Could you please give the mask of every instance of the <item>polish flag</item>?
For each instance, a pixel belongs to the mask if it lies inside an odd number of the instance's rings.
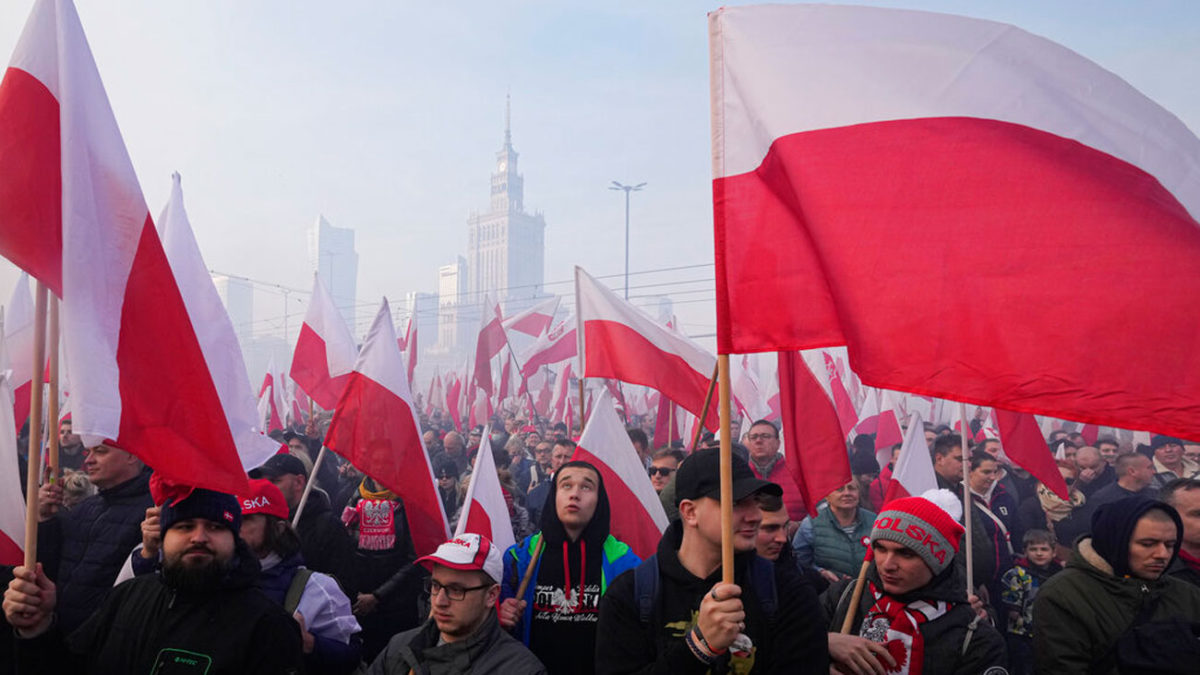
[[[425,449],[391,318],[388,302],[385,298],[367,335],[341,397],[338,402],[324,442],[326,446],[403,499],[415,550],[418,556],[429,554],[449,538],[449,530],[430,461]]]
[[[22,494],[18,465],[17,431],[12,419],[6,415],[0,415],[0,466],[9,467],[6,471],[0,472],[0,565],[22,565],[24,558],[24,543],[26,504]],[[5,338],[0,336],[0,400],[0,410],[13,405],[12,390],[9,380],[12,374],[7,368],[7,347]]]
[[[468,428],[473,429],[480,425],[488,423],[494,413],[494,409],[489,396],[481,387],[475,387],[473,397],[468,412]]]
[[[12,369],[9,384],[12,392],[15,427],[20,430],[30,415],[32,384],[35,312],[27,274],[23,272],[19,278],[4,314],[4,335],[8,348],[8,368]]]
[[[481,320],[481,325],[478,335],[475,355],[474,378],[475,383],[486,392],[489,397],[493,394],[493,385],[491,367],[491,360],[506,345],[507,341],[502,325],[502,317],[499,305],[487,293],[483,305],[484,309]]]
[[[868,389],[865,393],[864,401],[859,413],[859,421],[855,428],[855,433],[859,435],[866,434],[875,434],[878,430],[879,417],[878,392],[873,389]]]
[[[656,389],[695,415],[702,413],[710,379],[716,363],[715,357],[693,341],[678,333],[664,328],[643,311],[623,300],[580,268],[576,267],[577,313],[582,329],[580,333],[584,377],[612,378]],[[710,406],[704,424],[710,429],[720,428],[716,406]]]
[[[651,483],[647,472],[614,408],[612,397],[607,391],[601,391],[572,458],[589,462],[600,471],[610,504],[620,506],[611,510],[610,534],[629,545],[636,555],[643,559],[654,553],[668,521],[661,502]]]
[[[461,405],[462,393],[462,381],[455,372],[447,374],[451,379],[449,385],[446,386],[446,411],[450,416],[456,430],[462,431]]]
[[[426,415],[432,415],[435,409],[443,406],[444,399],[442,378],[440,374],[439,370],[436,366],[434,373],[430,383],[428,395],[426,397]]]
[[[1061,498],[1068,499],[1068,489],[1049,447],[1034,416],[1026,413],[1018,413],[996,408],[994,413],[1004,454],[1015,463],[1026,470]]]
[[[1181,121],[1108,71],[1055,43],[1005,24],[929,12],[844,6],[784,5],[724,8],[710,14],[718,348],[724,354],[847,345],[864,384],[1124,428],[1149,426],[1182,437],[1200,437],[1200,375],[1192,365],[1200,322],[1193,300],[1200,296],[1200,275],[1176,273],[1200,265],[1200,141]],[[977,262],[980,249],[1006,264],[981,274]],[[1072,331],[1063,331],[1057,307],[1072,307]],[[1112,269],[1137,269],[1135,275],[1112,275]]]
[[[1099,436],[1099,427],[1095,424],[1086,424],[1086,423],[1081,426],[1079,430],[1085,441],[1089,446],[1094,446]]]
[[[551,417],[556,422],[566,422],[569,413],[570,399],[571,393],[569,384],[572,372],[570,363],[567,363],[555,383],[555,396],[553,400]],[[567,428],[570,429],[570,423]]]
[[[903,442],[903,435],[898,419],[899,402],[896,393],[886,389],[880,391],[880,409],[876,431],[875,446],[877,451],[887,451],[885,455],[890,456],[890,448]],[[886,465],[886,461],[880,465]]]
[[[569,315],[564,321],[558,324],[552,329],[540,335],[535,343],[523,352],[521,356],[521,372],[524,377],[530,377],[538,368],[556,364],[576,357],[578,353],[578,346],[576,320],[573,315]]]
[[[61,320],[64,349],[72,380],[72,417],[75,430],[89,446],[107,439],[138,456],[167,481],[235,493],[245,492],[248,483],[229,426],[212,422],[226,418],[219,395],[151,218],[74,7],[68,0],[37,0],[0,87],[0,203],[0,253],[46,285],[62,299]]]
[[[559,296],[552,296],[544,301],[503,320],[502,324],[505,331],[516,331],[536,338],[543,334],[549,328],[558,307],[560,300]]]
[[[859,419],[857,411],[852,400],[847,392],[835,362],[831,355],[824,352],[823,356],[838,419],[844,437],[848,437],[850,433],[858,423]]]
[[[492,452],[478,452],[462,510],[454,535],[459,536],[466,533],[474,533],[487,537],[500,550],[506,550],[516,543],[508,508],[497,473],[494,456]],[[484,429],[482,438],[490,438],[490,425]]]
[[[496,395],[496,405],[499,406],[508,398],[513,395],[512,384],[511,369],[512,357],[510,351],[504,350],[502,354],[503,365],[501,369],[501,374],[500,385]]]
[[[313,289],[309,305],[295,347],[289,376],[323,409],[332,411],[338,400],[356,360],[357,351],[353,337],[334,301],[318,275],[314,272]]]
[[[284,408],[282,404],[282,383],[278,382],[278,376],[275,372],[275,364],[273,356],[268,360],[268,365],[258,396],[258,409],[263,412],[262,419],[266,419],[266,434],[276,430],[283,430],[284,426],[283,421]]]
[[[883,500],[884,504],[894,499],[918,495],[938,487],[937,477],[933,467],[931,454],[925,440],[923,421],[918,413],[910,414],[908,429]]]
[[[260,466],[278,450],[280,444],[262,434],[262,418],[258,416],[258,406],[232,322],[218,294],[193,233],[183,200],[180,175],[176,173],[172,177],[171,193],[158,222],[163,248],[178,286],[223,408],[225,421],[234,439],[243,469],[249,470]]]
[[[410,385],[414,384],[414,378],[415,368],[417,364],[417,351],[418,347],[416,314],[414,308],[414,313],[410,316],[408,320],[404,337],[398,340],[399,346],[405,357],[406,370]]]
[[[659,448],[670,446],[675,440],[682,440],[675,413],[675,404],[663,395],[659,395],[652,443]]]
[[[815,517],[818,503],[831,492],[850,481],[851,473],[846,443],[837,414],[823,354],[818,349],[802,353],[784,352],[778,353],[782,419],[782,434],[787,467],[811,514]]]

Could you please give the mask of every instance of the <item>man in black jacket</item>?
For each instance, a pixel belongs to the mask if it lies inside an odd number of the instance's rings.
[[[38,559],[58,589],[58,621],[63,630],[68,632],[79,626],[109,594],[126,556],[142,540],[141,525],[147,509],[153,506],[149,490],[149,472],[134,455],[119,449],[101,445],[85,451],[84,468],[89,480],[100,491],[68,510],[62,508],[62,484],[47,481],[39,490]]]
[[[760,516],[757,499],[759,492],[782,496],[780,486],[755,478],[746,462],[733,461],[735,584],[722,584],[719,451],[712,448],[695,451],[676,473],[675,490],[680,519],[670,525],[660,541],[656,555],[614,581],[601,601],[595,658],[597,673],[816,673],[827,674],[829,667],[825,630],[815,593],[794,567],[776,565],[756,555],[755,545]]]
[[[68,636],[54,620],[56,588],[40,566],[35,570],[17,567],[2,602],[6,618],[17,631],[17,666],[20,673],[204,673],[208,675],[251,673],[281,675],[301,672],[301,639],[298,625],[285,611],[256,588],[259,563],[237,534],[241,518],[239,505],[232,495],[197,489],[184,498],[162,506],[163,574],[139,576],[118,586],[92,616]]]

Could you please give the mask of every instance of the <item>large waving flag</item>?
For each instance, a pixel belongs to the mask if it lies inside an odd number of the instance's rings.
[[[682,334],[662,327],[644,312],[621,298],[580,268],[575,267],[578,321],[582,328],[580,335],[584,377],[611,378],[653,388],[698,417],[702,413],[710,379],[716,364],[715,356]],[[717,406],[710,404],[705,423],[708,428],[715,429],[719,426]]]
[[[778,353],[783,442],[787,468],[811,514],[815,516],[819,502],[831,492],[851,480],[851,471],[846,446],[846,437],[842,432],[823,354],[816,350],[803,353],[783,352]]]
[[[384,299],[364,342],[356,363],[337,405],[324,442],[327,447],[395,493],[403,500],[415,550],[418,556],[429,554],[449,538],[449,529],[429,458],[425,450],[415,408],[393,326],[388,301]]]
[[[35,332],[35,315],[27,274],[21,273],[8,305],[5,309],[3,326],[7,349],[8,366],[3,366],[11,369],[9,385],[12,392],[15,427],[20,430],[30,415],[33,366],[33,352]]]
[[[475,533],[489,538],[494,545],[505,550],[516,543],[508,508],[496,470],[494,455],[490,452],[478,452],[457,526],[455,536],[467,533]],[[490,427],[485,427],[482,438],[490,438]]]
[[[9,416],[0,414],[0,465],[9,468],[0,473],[0,565],[23,565],[26,505],[22,492],[18,466],[17,430]],[[13,404],[12,391],[9,381],[11,370],[0,371],[0,411]],[[0,335],[0,368],[3,368],[7,349],[4,337]]]
[[[601,473],[609,501],[614,506],[611,510],[610,533],[630,546],[639,557],[644,559],[654,553],[662,533],[668,522],[663,506],[631,441],[615,410],[611,394],[606,390],[601,390],[571,460],[585,460],[596,466]]]
[[[71,375],[71,403],[74,428],[90,446],[106,439],[140,457],[168,481],[242,494],[248,485],[229,426],[212,422],[224,419],[224,409],[154,226],[73,4],[67,0],[37,0],[0,87],[0,225],[0,253],[62,297],[61,316],[64,351]]]
[[[494,391],[491,368],[491,359],[496,356],[507,343],[506,335],[502,326],[502,317],[499,304],[492,299],[490,294],[486,294],[484,301],[480,327],[477,339],[474,364],[474,381],[489,397],[493,395]]]
[[[541,367],[555,364],[576,357],[578,353],[578,347],[576,319],[573,315],[568,315],[562,322],[539,336],[536,342],[524,351],[520,357],[522,377],[529,378]]]
[[[1192,367],[1200,319],[1193,302],[1200,294],[1200,274],[1178,274],[1200,264],[1200,140],[1178,119],[1108,71],[1063,47],[1008,25],[928,12],[859,7],[785,5],[725,8],[710,14],[718,344],[721,354],[848,345],[856,373],[868,385],[1125,428],[1150,428],[1184,437],[1200,437],[1200,371]],[[1063,330],[1061,307],[1071,307],[1070,330]],[[980,249],[997,264],[978,266]],[[1136,275],[1112,275],[1112,269],[1135,269]]]
[[[279,444],[263,435],[257,404],[232,322],[218,294],[203,259],[184,206],[180,177],[177,173],[172,176],[172,188],[168,202],[160,216],[158,225],[164,250],[181,294],[224,411],[224,418],[234,439],[244,469],[249,470],[260,466],[279,449]]]
[[[314,274],[313,291],[294,351],[289,377],[318,405],[325,410],[332,410],[336,404],[356,360],[357,351],[353,337],[342,315],[318,275]]]
[[[511,316],[504,319],[502,325],[505,331],[513,331],[523,333],[533,337],[537,337],[544,333],[550,326],[559,304],[560,298],[556,295]]]

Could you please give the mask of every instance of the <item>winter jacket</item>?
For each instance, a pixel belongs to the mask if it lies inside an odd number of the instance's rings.
[[[296,531],[301,541],[301,552],[306,565],[310,569],[327,574],[335,578],[349,597],[353,598],[361,589],[355,574],[354,558],[355,546],[337,514],[333,513],[327,493],[315,487],[310,493],[300,518],[296,525]]]
[[[1005,612],[1005,633],[1029,637],[1034,633],[1032,613],[1037,594],[1040,588],[1050,577],[1063,569],[1061,564],[1052,560],[1047,566],[1036,566],[1024,558],[1017,558],[1013,567],[1002,575],[999,605]]]
[[[1200,587],[1200,560],[1191,559],[1197,561],[1193,564],[1189,564],[1185,557],[1189,557],[1184,551],[1180,550],[1175,561],[1170,566],[1167,571],[1167,574],[1186,582],[1194,586]]]
[[[97,674],[170,672],[215,675],[241,675],[247,673],[274,675],[302,672],[300,635],[297,623],[255,586],[260,565],[239,538],[233,568],[210,589],[198,593],[171,588],[160,574],[138,576],[117,586],[100,607],[77,630],[64,638],[59,625],[37,638],[17,641],[19,674],[93,673]]]
[[[749,578],[749,567],[757,556],[754,552],[736,553],[734,579],[741,588],[746,615],[744,632],[754,644],[750,658],[733,657],[729,651],[710,668],[694,656],[683,638],[694,624],[701,601],[721,579],[721,569],[702,579],[694,576],[679,562],[678,551],[683,535],[683,524],[678,520],[669,526],[659,543],[657,554],[659,585],[649,625],[641,622],[638,599],[635,595],[634,572],[617,577],[602,600],[596,650],[596,672],[601,674],[648,673],[687,675],[738,673],[829,673],[827,638],[824,621],[813,589],[805,583],[793,565],[773,565],[777,607],[773,618],[766,615]]]
[[[996,564],[997,554],[995,546],[990,537],[972,536],[972,553],[974,573],[973,580],[976,585],[990,584],[1004,570],[998,570]],[[937,478],[938,488],[951,490],[962,502],[963,488],[961,481],[951,483],[938,474]],[[970,510],[973,532],[984,532],[983,520],[987,517],[980,512],[978,508],[973,506]]]
[[[370,675],[457,675],[468,673],[475,675],[499,674],[508,675],[536,675],[547,673],[546,669],[528,649],[501,629],[494,612],[488,612],[486,619],[476,632],[464,640],[439,645],[439,631],[432,619],[421,626],[394,636],[366,672]]]
[[[983,619],[978,621],[966,598],[965,567],[957,560],[925,586],[895,599],[904,602],[919,600],[948,602],[953,604],[947,613],[933,620],[921,624],[920,628],[924,641],[923,675],[995,675],[1006,672],[1007,658],[1004,640],[998,631]],[[844,580],[830,586],[821,597],[822,606],[830,620],[827,627],[830,632],[840,632],[849,605],[855,580]],[[852,623],[852,634],[859,634],[864,617],[875,601],[865,588]],[[877,587],[883,588],[873,563],[868,570],[867,579]]]
[[[314,646],[312,652],[304,655],[305,672],[311,675],[330,675],[352,673],[361,662],[362,644],[358,634],[361,630],[351,611],[351,603],[333,578],[319,572],[313,572],[308,578],[295,610],[304,617],[306,630],[313,635]],[[296,574],[303,568],[301,555],[297,553],[284,559],[274,553],[260,560],[262,567],[258,586],[274,601],[283,607]]]
[[[807,514],[805,501],[786,465],[786,461],[782,454],[779,454],[770,468],[769,474],[764,476],[754,462],[750,460],[749,465],[756,477],[778,484],[783,489],[783,501],[791,520],[799,522],[803,520]]]
[[[840,575],[853,577],[857,575],[866,551],[863,539],[869,537],[876,514],[863,508],[857,509],[853,535],[847,535],[835,518],[829,507],[819,509],[815,517],[806,518],[801,524],[793,540],[792,546],[797,559],[803,565],[814,567],[818,570],[828,570]]]
[[[1154,621],[1172,618],[1200,621],[1200,589],[1167,574],[1152,582],[1134,577],[1118,577],[1113,574],[1113,566],[1095,551],[1090,537],[1084,537],[1077,543],[1065,569],[1048,580],[1040,590],[1033,610],[1035,663],[1037,671],[1065,675],[1089,673],[1116,673],[1111,651],[1119,635],[1128,628],[1141,608],[1148,602],[1156,602],[1157,606],[1149,620]]]
[[[47,574],[57,585],[57,614],[60,627],[68,633],[78,627],[103,601],[112,588],[118,573],[128,554],[142,539],[140,525],[153,502],[149,492],[149,470],[144,470],[132,479],[87,498],[70,510],[60,510],[52,519],[39,524],[38,554]]]

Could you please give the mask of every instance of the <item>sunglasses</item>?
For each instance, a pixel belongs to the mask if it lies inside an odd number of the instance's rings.
[[[676,470],[669,467],[650,467],[647,474],[651,477],[655,477],[656,475],[660,475],[664,477],[668,477]]]

